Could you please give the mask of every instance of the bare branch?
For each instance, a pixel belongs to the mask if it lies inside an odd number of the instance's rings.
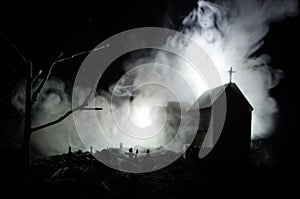
[[[10,41],[4,34],[0,33],[5,40],[13,47],[21,58],[23,62],[24,60],[25,64],[27,62],[31,62],[29,61],[28,61],[18,48],[17,48],[15,44]]]
[[[95,85],[91,90],[87,97],[86,98],[82,103],[82,104],[70,110],[63,115],[57,119],[51,122],[35,127],[31,129],[31,133],[33,133],[34,132],[50,126],[60,122],[67,118],[69,115],[77,111],[88,110],[102,110],[102,108],[98,107],[93,108],[91,107],[87,107],[88,105],[88,101],[93,93],[97,85]]]
[[[81,105],[77,107],[71,110],[70,110],[63,115],[57,119],[51,122],[35,127],[31,129],[32,134],[34,132],[50,126],[51,126],[60,122],[67,118],[68,116],[75,112],[85,110],[101,110],[103,109],[98,107],[94,108],[82,107],[82,105]]]
[[[53,67],[58,63],[66,61],[74,58],[81,55],[96,51],[103,49],[110,46],[109,45],[108,43],[106,46],[101,46],[101,47],[86,51],[81,52],[73,55],[72,56],[60,59],[52,63],[48,71],[46,76],[40,84],[34,93],[33,92],[32,98],[32,102],[33,104],[37,102],[39,95],[46,82],[49,78],[51,74]],[[59,57],[62,56],[62,53],[61,53]]]
[[[58,57],[59,58],[61,58],[63,56],[63,52],[61,52]]]
[[[37,75],[32,79],[32,83],[34,83],[41,75],[43,71],[41,70],[43,69],[40,69]],[[57,58],[59,59],[60,58],[63,56],[63,52],[61,52],[58,56]]]
[[[42,69],[41,69],[36,76],[32,79],[32,83],[33,83],[40,77],[42,73]]]
[[[92,110],[102,110],[102,108],[100,107],[96,107],[94,108],[90,107],[86,107],[81,109],[82,110],[87,110],[85,111]]]

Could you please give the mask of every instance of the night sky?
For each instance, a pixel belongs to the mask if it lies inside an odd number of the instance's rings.
[[[66,56],[91,49],[107,38],[117,33],[134,28],[148,26],[159,26],[179,30],[182,20],[196,4],[196,0],[188,1],[179,0],[129,1],[113,1],[82,2],[71,1],[53,1],[34,3],[12,1],[8,4],[2,4],[0,8],[1,27],[0,32],[16,45],[26,58],[34,62],[35,68],[35,73],[41,68],[47,68],[58,56],[62,52]],[[270,65],[284,71],[285,76],[279,85],[270,92],[278,102],[280,110],[276,132],[273,137],[280,140],[287,147],[298,145],[299,132],[298,123],[299,99],[298,95],[299,85],[299,76],[298,72],[299,62],[299,16],[276,23],[272,23],[270,31],[266,36],[264,45],[256,54],[269,54],[272,60]],[[1,94],[0,98],[2,123],[6,123],[8,119],[7,114],[11,114],[10,100],[14,86],[24,76],[24,64],[12,46],[1,35],[0,39],[1,53]],[[80,65],[85,56],[57,66],[53,72],[53,76],[57,76],[68,83],[70,87]],[[117,78],[123,71],[113,70],[104,77],[104,81],[109,82]]]

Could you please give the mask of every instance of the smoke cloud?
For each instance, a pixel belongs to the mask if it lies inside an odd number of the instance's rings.
[[[185,115],[181,118],[176,113],[169,119],[169,114],[164,108],[169,102],[180,101],[183,106],[190,107],[207,88],[205,81],[193,71],[184,60],[164,52],[156,52],[143,57],[133,57],[124,64],[126,72],[119,81],[112,85],[109,92],[102,91],[93,99],[96,106],[104,107],[102,111],[96,112],[99,123],[91,123],[89,118],[94,116],[88,111],[80,111],[80,117],[84,122],[77,128],[84,129],[85,133],[83,142],[88,143],[96,149],[112,146],[117,146],[122,142],[127,146],[160,147],[174,139],[182,144],[189,139],[193,124],[192,116]],[[298,2],[293,0],[280,1],[274,0],[261,1],[257,0],[251,0],[241,1],[237,0],[227,1],[223,0],[212,3],[207,1],[199,1],[197,7],[184,19],[182,32],[190,37],[204,49],[215,65],[224,84],[229,82],[227,70],[232,66],[236,72],[232,79],[239,87],[254,108],[252,123],[252,139],[265,138],[271,134],[275,125],[274,116],[278,111],[277,103],[270,95],[270,89],[277,85],[283,76],[283,71],[273,69],[268,64],[271,58],[267,55],[254,56],[254,53],[263,45],[263,39],[269,30],[270,22],[281,20],[288,16],[293,16],[297,14]],[[71,116],[62,122],[36,133],[32,137],[33,144],[45,155],[66,152],[69,145],[76,149],[85,149],[76,132],[73,119]],[[65,85],[61,80],[51,79],[47,83],[41,94],[39,101],[34,110],[33,127],[56,119],[71,108],[70,96],[65,92]],[[182,45],[175,36],[167,41],[165,45],[177,46],[185,53],[197,56],[197,52],[188,44]],[[152,136],[151,132],[162,131],[159,135],[148,141],[141,139],[139,143],[120,132],[133,130],[138,133],[133,136]],[[24,86],[19,86],[12,100],[15,107],[24,108]],[[76,88],[79,92],[77,101],[83,101],[89,90],[82,88]],[[180,134],[176,135],[177,128],[176,122],[181,119],[185,127]],[[163,81],[166,88],[170,86],[171,90],[153,84],[142,85],[147,82]],[[172,66],[172,70],[166,69],[163,65]],[[196,93],[196,97],[190,94],[191,89]],[[177,99],[179,92],[182,99]],[[176,147],[171,150],[181,150]],[[113,142],[106,142],[106,138]]]
[[[252,56],[263,44],[263,39],[269,31],[270,22],[281,20],[288,16],[295,16],[298,12],[298,1],[290,0],[283,1],[273,0],[259,1],[261,0],[251,0],[241,1],[237,0],[227,1],[223,1],[218,1],[214,4],[206,1],[198,1],[198,6],[184,19],[183,23],[185,26],[183,32],[190,35],[208,54],[216,66],[224,83],[228,83],[228,74],[226,71],[232,66],[236,72],[233,78],[234,82],[237,84],[254,108],[252,120],[252,139],[265,138],[269,136],[273,130],[275,121],[274,116],[278,111],[278,107],[275,100],[270,95],[270,89],[276,86],[283,76],[283,71],[273,69],[268,64],[271,58],[267,55]]]

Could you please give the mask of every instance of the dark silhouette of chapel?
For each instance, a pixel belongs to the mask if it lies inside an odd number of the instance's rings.
[[[196,111],[200,111],[200,118],[198,131],[192,143],[188,148],[186,152],[186,158],[210,160],[223,163],[228,162],[236,164],[244,163],[249,161],[251,134],[251,119],[253,108],[242,93],[235,83],[229,83],[222,86],[207,91],[201,95],[197,102],[198,106],[193,105],[189,110],[190,115],[191,114]],[[226,113],[225,118],[221,116]],[[224,125],[222,125],[222,117]]]

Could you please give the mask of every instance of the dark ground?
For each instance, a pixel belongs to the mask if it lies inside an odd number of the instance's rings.
[[[20,168],[16,165],[1,169],[2,173],[7,179],[1,178],[2,182],[6,185],[2,185],[3,191],[12,197],[27,196],[31,198],[132,198],[181,198],[194,195],[198,198],[203,196],[216,197],[234,196],[243,197],[258,197],[265,196],[270,197],[281,196],[285,198],[293,196],[298,193],[299,161],[299,151],[294,154],[290,153],[290,158],[281,159],[286,156],[286,151],[280,151],[275,141],[261,140],[252,143],[252,147],[250,160],[248,164],[233,164],[229,162],[220,162],[213,160],[187,161],[183,158],[179,158],[177,161],[165,168],[153,172],[141,174],[134,174],[117,171],[106,166],[98,161],[88,152],[79,151],[71,153],[53,156],[46,158],[35,159],[32,164],[31,171],[31,177],[24,182],[21,177],[21,173]],[[18,159],[16,157],[11,157],[11,162]]]

